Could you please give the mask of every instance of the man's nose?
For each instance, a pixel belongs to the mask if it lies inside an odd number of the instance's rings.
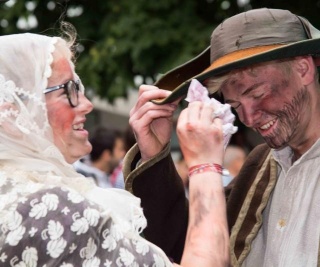
[[[254,109],[252,105],[248,104],[246,105],[242,105],[241,114],[237,114],[239,115],[240,122],[241,121],[248,127],[254,127],[257,122],[258,118],[260,117],[260,113],[258,109],[255,108]]]

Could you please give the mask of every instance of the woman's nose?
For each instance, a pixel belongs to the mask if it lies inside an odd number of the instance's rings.
[[[82,93],[79,93],[79,107],[81,110],[82,111],[86,114],[90,113],[93,109],[93,105],[91,101]]]

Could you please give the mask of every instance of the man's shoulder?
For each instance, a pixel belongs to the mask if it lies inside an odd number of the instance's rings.
[[[266,157],[267,157],[271,150],[271,149],[267,144],[263,143],[258,145],[251,151],[247,157],[246,162],[246,164],[254,164],[252,163],[258,164],[262,161],[264,161]]]

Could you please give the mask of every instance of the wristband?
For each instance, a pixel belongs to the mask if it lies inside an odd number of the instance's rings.
[[[215,172],[221,174],[222,174],[222,166],[218,164],[214,163],[203,163],[205,164],[201,164],[190,167],[188,171],[188,176],[190,177],[195,174],[206,172]]]

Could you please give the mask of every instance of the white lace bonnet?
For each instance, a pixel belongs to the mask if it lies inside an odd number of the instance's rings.
[[[28,182],[42,186],[67,186],[85,195],[89,199],[103,207],[105,211],[112,211],[115,221],[121,222],[130,221],[135,232],[140,232],[147,225],[140,206],[140,200],[124,190],[98,188],[88,179],[77,173],[72,166],[65,161],[63,156],[54,144],[52,130],[48,121],[45,98],[43,91],[46,87],[52,71],[50,66],[53,61],[53,53],[57,48],[70,62],[71,66],[75,68],[71,61],[71,53],[67,43],[61,38],[28,33],[0,37],[0,183],[10,176],[16,182],[21,183],[26,191]]]
[[[53,60],[52,54],[56,48],[67,58],[70,59],[70,63],[74,69],[74,66],[71,61],[71,52],[66,41],[58,37],[50,37],[37,34],[26,33],[0,36],[0,169],[2,169],[15,166],[23,171],[36,172],[36,180],[48,179],[47,174],[49,173],[57,177],[57,183],[62,183],[75,184],[73,180],[61,182],[62,177],[79,177],[70,164],[65,161],[63,156],[53,142],[53,133],[48,121],[45,99],[43,91],[47,86],[52,71],[50,66]],[[82,181],[81,186],[85,186],[86,183]]]

